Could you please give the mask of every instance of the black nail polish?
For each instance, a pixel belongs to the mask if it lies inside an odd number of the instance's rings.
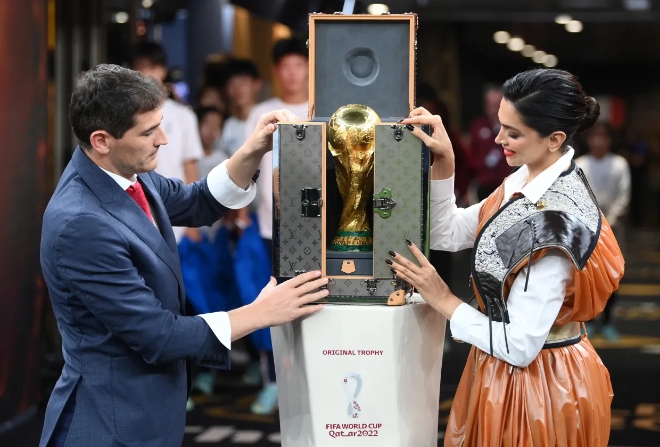
[[[387,259],[384,261],[389,265],[393,265],[393,262],[391,260]]]
[[[396,271],[394,269],[390,269],[393,274],[396,274]]]
[[[406,239],[406,243],[410,246],[412,246],[412,242],[410,240]]]
[[[400,123],[406,119],[404,118],[399,120],[396,122]]]
[[[396,253],[391,250],[389,250],[388,253],[390,256],[395,257],[396,255]]]
[[[413,131],[414,130],[414,126],[410,124],[406,124],[405,126],[409,131]]]

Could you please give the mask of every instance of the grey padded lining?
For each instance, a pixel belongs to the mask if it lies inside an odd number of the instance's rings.
[[[347,22],[327,21],[318,21],[316,25],[315,52],[316,56],[315,69],[315,121],[322,118],[329,119],[336,110],[345,105],[354,103],[367,105],[375,110],[382,120],[408,116],[410,110],[409,83],[415,81],[410,79],[410,21],[384,21],[380,22],[352,20]]]

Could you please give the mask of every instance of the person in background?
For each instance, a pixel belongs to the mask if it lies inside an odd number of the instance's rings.
[[[167,134],[169,142],[166,147],[159,151],[157,157],[158,165],[156,170],[161,176],[183,180],[187,184],[192,183],[200,179],[198,171],[198,162],[204,155],[198,129],[197,119],[193,111],[188,107],[174,100],[171,95],[165,101],[162,107],[163,115],[162,127]],[[166,51],[159,44],[152,42],[142,42],[133,48],[131,59],[131,68],[141,73],[145,76],[152,77],[163,83],[167,77],[168,72]],[[178,244],[184,235],[195,241],[200,240],[200,233],[196,228],[174,227],[174,234]]]
[[[220,111],[221,115],[225,118],[227,111],[227,105],[220,88],[213,85],[203,85],[200,89],[195,106],[198,108],[203,107],[208,107],[215,108]]]
[[[216,148],[224,153],[229,157],[245,142],[247,119],[252,109],[257,103],[257,96],[261,88],[262,84],[257,67],[252,61],[245,59],[235,59],[228,62],[226,86],[225,88],[231,114],[225,122],[221,138],[216,143]],[[235,227],[238,237],[246,227],[251,224],[248,207],[230,213],[228,219]]]
[[[507,164],[506,159],[503,155],[503,150],[501,145],[494,141],[500,130],[500,124],[497,115],[502,97],[501,90],[495,86],[487,85],[484,94],[484,115],[474,120],[470,127],[470,145],[473,156],[472,163],[478,179],[478,186],[477,193],[479,202],[484,199],[497,189],[507,175],[511,174],[511,167]]]
[[[183,239],[178,246],[184,284],[188,299],[186,303],[188,305],[187,314],[192,315],[213,311],[226,311],[235,307],[231,297],[235,292],[235,284],[232,272],[232,264],[223,227],[226,216],[209,226],[200,227],[200,240]],[[201,178],[206,178],[215,167],[229,158],[221,151],[213,149],[221,135],[224,117],[220,110],[214,107],[200,107],[195,109],[204,155],[199,161],[199,173]],[[215,384],[216,370],[203,367],[193,367],[192,389],[200,391],[206,395],[211,395]],[[189,396],[187,404],[187,411],[194,409],[194,400]],[[229,355],[233,365],[233,352],[233,348]],[[228,210],[228,215],[237,210]]]
[[[223,133],[224,117],[221,111],[215,107],[198,107],[195,111],[197,117],[200,137],[202,144],[204,156],[198,163],[198,169],[200,177],[204,178],[210,171],[215,166],[228,158],[224,152],[218,149],[217,144]]]
[[[228,62],[228,75],[225,88],[231,114],[225,122],[222,136],[217,145],[230,157],[245,142],[246,134],[246,125],[249,114],[257,102],[257,96],[261,88],[262,84],[257,67],[252,61],[244,59],[236,59]]]
[[[630,169],[627,160],[622,156],[612,153],[613,141],[611,128],[606,124],[599,121],[586,135],[585,141],[589,153],[577,158],[575,162],[583,171],[604,215],[614,231],[620,244],[625,253],[625,221],[631,194],[631,184]],[[618,294],[613,293],[602,313],[602,325],[601,332],[604,338],[612,342],[618,342],[621,336],[612,323],[612,310]],[[587,331],[595,333],[593,321],[587,325]]]
[[[308,51],[305,42],[294,37],[277,41],[274,46],[272,52],[274,66],[273,71],[274,78],[280,88],[280,96],[265,101],[253,107],[247,118],[245,139],[249,136],[248,128],[255,126],[261,114],[280,109],[287,109],[300,119],[305,120],[308,116],[308,78],[309,74]],[[273,162],[271,152],[264,156],[260,165],[260,175],[257,182],[258,190],[256,201],[258,226],[259,232],[268,253],[268,258],[272,258],[273,169]],[[277,390],[275,382],[275,369],[272,349],[266,347],[261,350],[263,378],[264,387],[251,408],[254,414],[269,414],[274,410],[277,404]]]

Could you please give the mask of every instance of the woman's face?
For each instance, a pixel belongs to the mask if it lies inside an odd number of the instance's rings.
[[[511,167],[524,165],[539,166],[548,166],[557,159],[557,150],[551,150],[551,137],[541,137],[537,131],[524,125],[517,111],[512,103],[505,99],[501,100],[498,116],[501,126],[500,130],[494,141],[503,146],[503,151],[507,162]]]

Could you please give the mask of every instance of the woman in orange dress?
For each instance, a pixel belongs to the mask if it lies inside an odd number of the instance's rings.
[[[537,69],[518,74],[505,83],[499,113],[501,129],[496,138],[514,171],[493,194],[477,205],[464,209],[457,209],[453,195],[454,156],[440,118],[418,108],[402,123],[432,125],[430,137],[414,126],[407,127],[433,151],[436,159],[431,169],[431,248],[450,251],[473,248],[471,284],[478,303],[478,310],[454,296],[417,247],[409,243],[418,265],[397,254],[389,261],[397,276],[415,286],[426,302],[449,319],[453,338],[473,345],[452,406],[445,437],[445,446],[486,447],[606,447],[609,439],[612,390],[609,374],[581,327],[601,311],[623,276],[624,261],[611,229],[600,210],[584,176],[572,160],[574,152],[570,145],[574,136],[592,126],[600,114],[597,101],[586,95],[573,75],[556,69]]]

